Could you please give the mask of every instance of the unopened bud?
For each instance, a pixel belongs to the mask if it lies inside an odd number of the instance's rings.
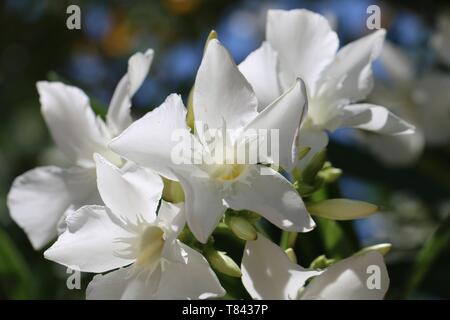
[[[295,253],[293,249],[291,248],[289,248],[285,250],[285,252],[289,258],[293,263],[297,263],[297,258]]]
[[[225,252],[219,251],[212,249],[207,250],[205,255],[211,266],[217,271],[232,277],[241,277],[242,273],[238,265],[234,261],[234,260],[227,256]]]
[[[310,267],[312,269],[323,269],[327,268],[331,265],[335,263],[337,261],[334,259],[329,259],[324,255],[320,255],[322,256],[319,256],[311,262]]]
[[[307,209],[311,215],[312,214],[321,217],[334,220],[349,220],[361,218],[366,217],[379,210],[377,206],[366,202],[354,200],[339,198],[341,199],[330,199],[307,205]]]
[[[238,216],[232,216],[227,219],[227,223],[230,228],[235,235],[239,238],[246,241],[251,240],[256,240],[257,236],[257,233],[255,229],[252,224],[245,219]]]
[[[162,177],[164,185],[162,198],[167,201],[169,202],[176,203],[183,202],[185,198],[183,189],[182,188],[180,183],[176,181],[170,180]]]
[[[391,250],[392,246],[392,244],[388,243],[381,243],[383,244],[378,244],[367,247],[366,247],[362,249],[353,255],[360,255],[364,254],[368,252],[376,251],[380,253],[380,254],[384,256]]]
[[[331,183],[336,181],[342,174],[342,170],[338,168],[330,167],[329,167],[322,170],[318,173],[319,176],[323,178],[326,183]]]
[[[302,180],[307,183],[311,185],[314,184],[316,176],[318,173],[323,167],[325,163],[326,159],[326,153],[325,149],[314,155],[314,156],[310,161],[303,171],[302,174]]]

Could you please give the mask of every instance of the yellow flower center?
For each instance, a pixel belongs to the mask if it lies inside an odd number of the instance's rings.
[[[164,237],[164,231],[160,228],[156,226],[148,226],[145,230],[141,236],[139,247],[139,252],[137,256],[136,263],[139,266],[149,265],[154,263],[158,261],[165,242]]]

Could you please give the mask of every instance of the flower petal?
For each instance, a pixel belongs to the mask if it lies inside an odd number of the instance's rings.
[[[175,140],[179,137],[174,135],[180,133],[186,136],[190,136],[189,129],[186,124],[186,110],[179,95],[173,94],[168,96],[164,103],[135,122],[131,125],[118,137],[113,140],[110,145],[111,149],[124,157],[141,165],[152,169],[170,180],[177,180],[170,170],[172,163],[172,152],[176,146],[181,143]]]
[[[207,126],[211,129],[215,129],[222,128],[224,122],[228,129],[237,129],[242,127],[256,116],[257,104],[257,100],[255,95],[251,86],[240,72],[238,68],[228,52],[216,39],[212,39],[208,43],[202,62],[198,71],[195,83],[193,97],[193,104],[195,121]]]
[[[392,113],[387,109],[385,107],[371,104],[353,104],[344,107],[344,117],[342,125],[344,127],[352,127],[375,132],[382,134],[396,135],[397,134],[410,134],[415,131],[415,127]]]
[[[146,221],[153,222],[156,217],[156,211],[162,194],[163,184],[161,178],[156,174],[148,170],[133,164],[128,164],[121,170],[96,153],[95,158],[97,169],[97,183],[100,194],[106,206],[114,212],[114,214],[121,216],[124,219],[136,223],[140,217],[144,217]]]
[[[45,258],[66,266],[77,266],[80,271],[99,273],[125,266],[133,262],[133,260],[119,257],[118,253],[127,248],[126,242],[118,242],[116,239],[130,237],[130,233],[123,228],[114,215],[110,212],[108,208],[100,206],[84,206],[66,218],[67,227],[65,232],[61,234],[56,242],[48,249],[44,253]]]
[[[93,204],[101,204],[101,200],[98,194],[95,181],[95,171],[91,169],[87,169],[76,167],[64,169],[58,167],[51,166],[47,167],[40,167],[29,171],[16,178],[12,186],[7,198],[8,207],[12,218],[26,233],[35,249],[40,249],[57,235],[57,224],[69,208],[77,208],[82,205],[90,203]]]
[[[316,225],[308,213],[301,198],[288,180],[271,168],[263,168],[266,170],[264,175],[259,173],[252,174],[245,183],[241,183],[237,182],[234,187],[234,191],[232,195],[228,196],[225,200],[232,209],[239,210],[247,209],[260,214],[278,227],[287,231],[306,232],[312,230]]]
[[[201,243],[206,243],[209,237],[219,222],[225,211],[226,207],[223,203],[219,190],[215,183],[208,178],[210,177],[204,177],[194,171],[190,172],[186,170],[177,170],[176,175],[180,182],[185,194],[185,205],[184,207],[187,224],[194,235]]]
[[[156,295],[156,299],[199,299],[216,298],[225,295],[225,291],[221,285],[216,275],[209,265],[205,258],[197,251],[177,241],[181,249],[183,250],[186,257],[186,263],[173,263],[169,262],[164,264],[164,268]]]
[[[106,146],[109,138],[106,133],[105,126],[102,120],[95,115],[90,106],[88,98],[80,89],[57,82],[41,81],[37,83],[37,87],[40,97],[41,111],[48,126],[53,139],[60,150],[72,161],[78,165],[85,167],[93,167],[93,153],[96,152],[104,154],[110,153]]]
[[[154,56],[154,52],[152,49],[148,49],[145,53],[138,52],[131,57],[128,62],[128,72],[120,81],[116,88],[109,106],[107,115],[106,117],[108,126],[115,136],[128,127],[132,122],[130,113],[131,103],[131,99],[142,84],[147,75]]]
[[[385,164],[393,166],[402,166],[415,163],[421,154],[425,146],[424,133],[417,129],[414,133],[405,135],[388,136],[375,134],[363,134],[358,137],[367,148],[372,153]]]
[[[301,299],[349,300],[376,300],[383,299],[389,287],[389,278],[383,256],[377,252],[368,252],[368,253],[351,257],[338,262],[325,270],[325,272],[313,279],[301,296]],[[379,282],[376,280],[379,276]]]
[[[302,169],[309,163],[316,154],[324,149],[328,145],[329,139],[328,135],[326,131],[313,128],[306,128],[302,127],[299,131],[298,138],[298,150],[302,150],[305,148],[310,148],[308,152],[298,161],[298,167]]]
[[[324,72],[321,79],[321,83],[317,95],[321,97],[322,101],[330,104],[343,105],[364,99],[371,92],[373,85],[372,63],[380,54],[384,40],[386,31],[384,29],[380,29],[343,47],[337,54],[335,60]]]
[[[279,143],[279,163],[285,170],[290,171],[294,167],[295,153],[295,145],[298,129],[307,112],[307,97],[305,85],[302,80],[298,79],[294,85],[285,93],[266,108],[252,121],[246,127],[246,129],[261,129],[274,130],[278,130],[279,137],[279,141],[271,141],[272,143]]]
[[[311,271],[303,268],[290,261],[288,257],[281,249],[281,248],[260,234],[257,239],[253,241],[247,241],[245,247],[241,265],[242,275],[242,283],[250,295],[254,299],[273,299],[277,300],[296,299],[300,290],[308,279],[321,273],[320,271]]]
[[[258,99],[258,111],[262,110],[280,96],[282,93],[279,82],[278,75],[278,62],[277,53],[273,50],[268,42],[263,42],[260,48],[251,53],[239,66],[239,70],[246,78],[251,85]]]
[[[302,78],[305,82],[311,95],[316,91],[316,83],[320,74],[334,59],[339,43],[337,35],[331,28],[325,17],[307,10],[302,9],[289,11],[277,10],[269,10],[267,18],[266,34],[266,38],[272,47],[278,54],[281,85],[285,88],[290,87],[297,77]]]
[[[99,274],[93,277],[86,289],[86,300],[117,300],[121,299],[124,291],[129,282],[129,275],[132,271],[133,266],[128,266],[108,273],[104,275]]]

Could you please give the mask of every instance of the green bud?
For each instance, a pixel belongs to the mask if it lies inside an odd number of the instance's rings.
[[[242,273],[238,265],[234,261],[234,260],[227,256],[225,252],[219,251],[212,249],[208,249],[205,253],[205,257],[209,262],[212,267],[217,271],[232,277],[241,277]]]
[[[310,267],[312,269],[325,269],[337,261],[334,259],[329,259],[324,255],[320,255],[322,256],[319,256],[311,262]]]
[[[342,174],[342,170],[338,168],[330,167],[329,167],[320,171],[318,174],[319,177],[323,178],[323,180],[327,183],[331,183],[336,181]]]
[[[318,173],[323,167],[325,163],[326,159],[326,151],[325,149],[314,155],[314,156],[304,169],[302,173],[302,181],[306,182],[308,184],[313,185],[315,181],[316,176]]]
[[[364,254],[368,252],[376,251],[380,253],[381,255],[385,256],[391,250],[392,246],[392,244],[388,243],[381,243],[383,244],[378,244],[367,247],[364,248],[354,254],[355,255],[360,255]]]
[[[366,217],[379,210],[377,206],[366,202],[354,200],[346,199],[338,198],[340,199],[330,199],[307,205],[307,209],[310,214],[329,219],[334,220],[349,220],[361,218]]]
[[[226,221],[232,232],[239,238],[246,241],[251,240],[256,240],[257,236],[257,233],[253,225],[243,218],[238,216],[230,216]]]
[[[184,192],[179,182],[171,180],[165,178],[161,178],[163,179],[164,186],[162,198],[167,201],[169,202],[176,203],[183,202],[185,199]]]
[[[297,264],[297,258],[295,253],[293,249],[291,248],[289,248],[285,250],[285,252],[289,258],[292,262]]]

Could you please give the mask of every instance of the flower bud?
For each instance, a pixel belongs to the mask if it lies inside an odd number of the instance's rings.
[[[209,262],[212,267],[217,271],[232,277],[241,277],[242,273],[238,265],[234,261],[234,260],[227,256],[225,252],[219,251],[212,249],[208,249],[205,253],[205,257]]]
[[[383,244],[378,244],[367,247],[364,248],[354,254],[355,255],[360,255],[364,254],[368,252],[375,251],[379,252],[380,254],[384,256],[391,250],[392,246],[392,244],[388,243],[381,243]]]
[[[238,216],[232,216],[227,219],[227,223],[233,233],[239,238],[246,241],[251,240],[256,240],[257,236],[257,233],[255,229],[252,224],[247,221],[247,220]]]
[[[338,168],[330,167],[329,167],[322,170],[318,173],[319,176],[323,178],[326,183],[331,183],[336,181],[342,174],[342,170]]]
[[[315,181],[316,176],[318,173],[323,167],[325,163],[326,159],[326,153],[325,149],[314,155],[314,156],[310,161],[303,171],[302,174],[302,181],[306,182],[308,184],[313,185]]]
[[[312,269],[325,269],[337,261],[334,259],[329,259],[324,255],[320,255],[322,256],[319,256],[311,262],[310,267]]]
[[[354,200],[346,199],[338,198],[340,199],[330,199],[307,205],[307,209],[310,214],[329,219],[336,220],[349,220],[361,218],[368,216],[377,211],[378,211],[378,207],[375,205],[366,202]]]
[[[285,250],[285,252],[289,258],[293,263],[297,263],[297,258],[295,253],[293,249],[291,248],[289,248]]]

